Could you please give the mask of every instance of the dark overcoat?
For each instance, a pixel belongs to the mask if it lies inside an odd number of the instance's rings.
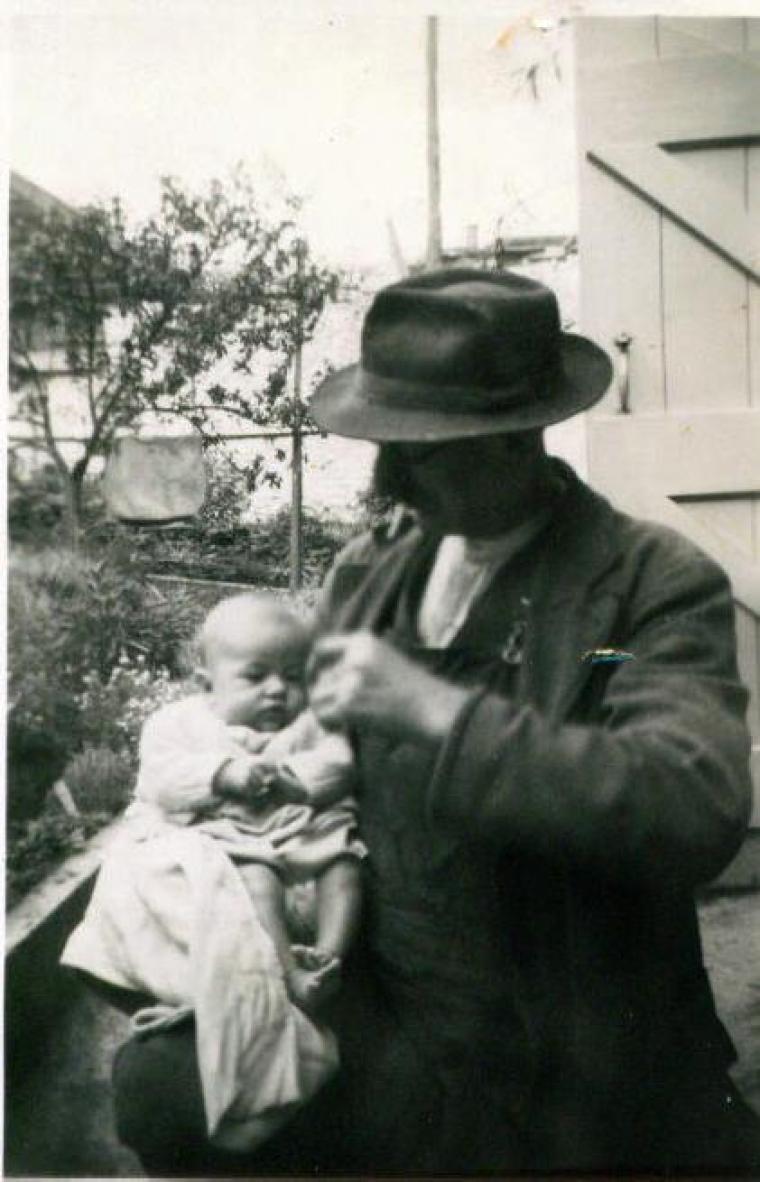
[[[529,1054],[519,1067],[530,1083],[509,1119],[521,1144],[513,1161],[499,1160],[499,1137],[492,1127],[469,1159],[461,1138],[452,1161],[430,1159],[438,1169],[629,1169],[731,1166],[732,1111],[740,1103],[725,1075],[735,1052],[717,1016],[703,964],[692,892],[719,872],[738,849],[750,814],[746,694],[738,679],[732,598],[725,573],[677,532],[627,517],[565,470],[568,487],[536,550],[524,651],[508,695],[470,681],[470,695],[443,747],[422,775],[404,775],[404,760],[382,759],[379,779],[372,761],[377,758],[370,733],[354,735],[366,785],[361,806],[371,851],[367,962],[388,974],[382,944],[373,947],[373,896],[382,915],[386,867],[384,826],[394,826],[392,814],[374,820],[370,798],[373,782],[378,791],[395,792],[403,826],[417,826],[464,842],[470,859],[489,864],[489,875],[502,876],[502,929],[492,929],[517,971],[511,988],[518,994]],[[371,534],[350,543],[327,580],[322,625],[332,631],[368,628],[384,634],[407,579],[428,542],[416,525],[392,539]],[[505,592],[499,575],[472,608],[467,627],[481,649],[504,655],[515,639],[513,615],[503,609]],[[371,1075],[375,1053],[370,1042],[352,1093],[360,1092],[362,1070]],[[402,1113],[390,1106],[398,1144],[404,1145]],[[403,1028],[407,992],[392,1001]],[[404,1095],[403,1066],[395,1071],[399,1095]],[[434,1109],[424,1118],[434,1125],[442,1118]],[[367,1168],[383,1168],[383,1159],[363,1163]],[[415,977],[413,944],[407,974]],[[477,1072],[470,1083],[477,1107]]]

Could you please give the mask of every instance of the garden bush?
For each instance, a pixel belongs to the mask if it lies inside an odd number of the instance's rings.
[[[52,866],[83,847],[86,840],[106,824],[109,818],[105,813],[73,817],[63,813],[43,812],[39,817],[22,825],[11,823],[8,829],[6,861],[7,906],[13,906],[21,896],[49,873]]]
[[[117,752],[124,752],[135,758],[143,722],[162,705],[191,691],[185,681],[171,680],[167,669],[151,670],[143,657],[133,665],[122,659],[105,679],[94,671],[85,675],[83,690],[77,701],[80,714],[79,723],[79,735],[82,742],[96,748],[108,748]]]
[[[6,759],[6,808],[8,821],[24,821],[36,816],[42,806],[49,788],[62,774],[70,754],[70,744],[74,726],[68,729],[61,723],[67,704],[53,686],[48,690],[46,703],[38,702],[34,711],[37,717],[47,716],[43,725],[18,709],[10,711],[7,726]]]
[[[112,817],[128,804],[135,780],[135,762],[132,752],[114,750],[107,746],[94,746],[87,744],[68,763],[64,772],[64,781],[78,810],[85,814],[101,813]]]
[[[86,674],[84,688],[77,696],[53,687],[53,698],[56,692],[76,710],[76,722],[57,746],[44,746],[44,735],[30,734],[17,724],[11,732],[14,741],[9,744],[8,900],[10,904],[43,877],[59,860],[75,852],[85,838],[127,806],[136,778],[139,734],[144,720],[163,703],[188,692],[188,684],[170,680],[166,671],[153,674],[144,661],[134,666],[121,662],[105,680],[96,673]],[[62,807],[49,793],[52,784],[62,778],[80,815],[75,818],[61,812]],[[82,746],[72,754],[74,744]]]
[[[185,589],[159,590],[146,582],[136,564],[114,553],[96,560],[67,552],[47,551],[14,553],[10,564],[8,604],[8,815],[15,820],[35,814],[43,794],[84,742],[109,745],[114,735],[103,736],[121,710],[120,725],[129,725],[132,698],[147,698],[146,712],[154,703],[147,685],[158,679],[162,693],[170,675],[178,673],[181,649],[203,615],[204,605]],[[126,660],[138,671],[132,679],[124,671],[112,682],[112,673]],[[88,708],[87,693],[106,686],[97,707]],[[105,697],[114,700],[109,713]]]
[[[24,467],[11,455],[8,464],[8,488],[7,520],[9,535],[13,543],[40,545],[54,545],[61,535],[65,517],[65,499],[59,475],[54,465],[48,461],[30,470]],[[87,478],[82,489],[81,523],[83,531],[96,530],[106,517],[106,509],[98,477]]]
[[[110,525],[108,531],[111,543],[130,549],[134,559],[145,570],[152,573],[250,584],[256,586],[285,589],[289,584],[290,510],[284,510],[272,516],[244,525],[212,527],[200,520],[167,529],[147,529],[124,525]],[[337,552],[354,531],[346,523],[306,511],[303,516],[303,584],[314,588],[320,585]]]
[[[63,495],[57,473],[52,463],[45,464],[35,471],[25,475],[11,455],[8,465],[7,506],[7,520],[10,537],[15,541],[39,540],[49,537],[62,522],[64,508]]]
[[[209,531],[234,529],[241,525],[249,506],[251,496],[263,472],[263,456],[254,456],[243,469],[222,445],[206,448],[204,455],[204,463],[206,478],[206,495],[197,520],[202,528]]]

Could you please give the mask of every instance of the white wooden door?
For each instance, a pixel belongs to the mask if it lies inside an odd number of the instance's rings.
[[[654,17],[579,19],[576,27],[581,195],[581,326],[619,359],[620,381],[588,421],[588,479],[626,510],[676,526],[721,562],[731,576],[736,600],[740,668],[752,695],[750,718],[754,746],[755,826],[760,826],[760,260],[760,18],[685,19]],[[620,413],[620,399],[627,369],[628,413]],[[629,338],[626,367],[620,339]]]

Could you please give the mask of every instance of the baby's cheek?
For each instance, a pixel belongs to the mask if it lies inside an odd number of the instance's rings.
[[[259,694],[249,692],[243,692],[228,697],[225,704],[225,720],[228,724],[245,726],[250,725],[252,717],[255,713],[259,703]]]

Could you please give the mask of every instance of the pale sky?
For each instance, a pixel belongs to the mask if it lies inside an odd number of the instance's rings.
[[[118,194],[137,217],[155,208],[160,174],[173,173],[195,186],[224,175],[239,161],[265,186],[284,185],[308,199],[303,221],[313,247],[334,264],[388,263],[387,218],[393,218],[407,261],[420,257],[425,245],[426,205],[424,36],[429,0],[0,0],[7,17],[0,17],[0,58],[11,57],[10,165],[72,204]],[[533,22],[557,24],[557,16],[642,14],[656,10],[681,15],[760,13],[760,0],[447,0],[435,0],[440,19],[440,78],[444,235],[446,246],[461,244],[467,224],[478,224],[481,244],[493,239],[500,217],[504,233],[573,231],[577,222],[571,26],[541,34]],[[515,95],[515,69],[536,58],[546,62],[537,103],[526,90]],[[554,77],[550,58],[558,49],[562,78]],[[517,32],[505,45],[501,36],[507,28]]]
[[[159,175],[172,172],[194,185],[225,174],[240,160],[268,185],[283,183],[308,199],[304,223],[315,248],[337,263],[386,262],[389,252],[386,219],[392,218],[408,259],[424,251],[426,215],[424,6],[391,2],[335,6],[311,0],[18,0],[12,5],[11,167],[72,204],[119,194],[137,216],[155,207]],[[481,242],[492,240],[501,216],[506,232],[573,231],[576,223],[570,28],[542,34],[531,27],[530,18],[553,7],[508,3],[441,6],[439,72],[445,242],[460,245],[468,223],[478,223]],[[515,95],[515,69],[532,58],[546,60],[537,103],[527,90]],[[506,27],[518,28],[507,47],[496,44]],[[562,78],[556,79],[550,60],[558,49]]]

